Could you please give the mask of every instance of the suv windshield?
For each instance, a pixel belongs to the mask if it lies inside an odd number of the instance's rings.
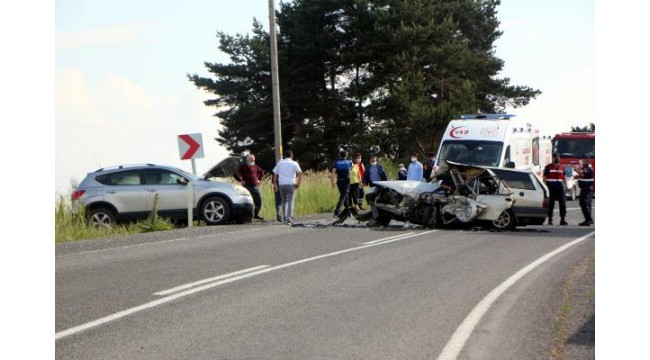
[[[443,142],[438,160],[441,163],[446,160],[459,163],[466,164],[486,166],[498,166],[501,152],[503,146],[503,142],[460,140],[462,141],[447,141]]]
[[[197,176],[180,169],[176,168],[174,168],[174,170],[180,173],[184,176],[188,178],[192,181],[198,180],[202,180],[203,179]]]

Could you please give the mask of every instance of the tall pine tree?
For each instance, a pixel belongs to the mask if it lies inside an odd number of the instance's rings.
[[[441,133],[449,120],[463,113],[486,112],[502,112],[506,105],[522,106],[541,93],[528,86],[510,86],[510,79],[496,77],[503,67],[503,61],[494,55],[494,43],[501,34],[496,16],[497,0],[296,0],[281,4],[278,13],[282,136],[285,148],[293,148],[304,168],[327,168],[340,147],[350,151],[372,152],[401,159],[409,151],[427,152],[436,150]],[[215,107],[224,127],[217,140],[235,154],[249,148],[266,167],[272,166],[273,136],[269,45],[269,38],[258,22],[254,22],[252,36],[218,34],[220,41],[219,49],[231,56],[231,64],[204,64],[217,80],[188,76],[196,86],[214,93],[218,98],[207,101],[206,105]]]

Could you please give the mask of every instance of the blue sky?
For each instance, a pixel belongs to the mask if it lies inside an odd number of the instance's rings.
[[[218,52],[216,32],[249,33],[254,16],[268,28],[268,0],[217,1],[195,0],[184,1],[58,0],[55,4],[55,186],[57,194],[69,192],[71,179],[81,180],[86,173],[102,166],[149,162],[171,164],[191,171],[191,162],[180,159],[176,136],[181,134],[202,133],[205,158],[196,159],[197,173],[202,173],[228,154],[212,139],[217,136],[218,121],[212,115],[215,111],[204,106],[201,102],[210,97],[187,81],[186,73],[208,76],[203,62],[228,62],[227,57]],[[513,84],[527,85],[542,90],[543,94],[528,106],[511,112],[540,126],[550,134],[569,130],[571,126],[594,123],[594,2],[589,0],[563,1],[525,1],[505,0],[498,9],[503,35],[496,43],[496,55],[506,61],[502,76],[511,78]]]

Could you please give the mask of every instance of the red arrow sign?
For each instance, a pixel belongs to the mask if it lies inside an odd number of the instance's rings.
[[[181,140],[190,147],[183,153],[183,150],[180,151],[182,160],[191,159],[197,157],[203,157],[203,152],[201,148],[201,134],[186,134],[182,135],[179,135],[179,150],[182,146]],[[199,142],[195,141],[196,138]]]

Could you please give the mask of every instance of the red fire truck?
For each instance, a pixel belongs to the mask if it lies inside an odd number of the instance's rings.
[[[568,172],[575,171],[580,175],[580,163],[583,155],[587,155],[588,159],[587,159],[591,164],[595,174],[595,132],[566,132],[564,133],[556,134],[552,140],[553,153],[560,153],[560,164],[571,167],[573,169]],[[595,180],[594,182],[594,194],[595,192]]]

